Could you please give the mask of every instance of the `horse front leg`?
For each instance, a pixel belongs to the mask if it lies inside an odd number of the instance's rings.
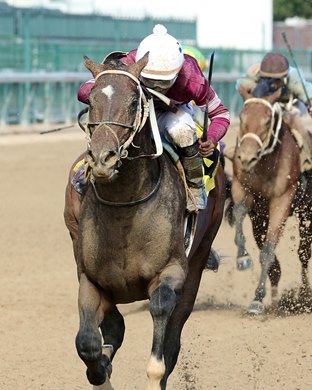
[[[268,274],[270,268],[274,261],[275,257],[274,251],[276,246],[276,241],[266,240],[264,243],[260,252],[260,258],[261,270],[259,282],[255,292],[255,297],[248,309],[248,313],[253,314],[260,314],[264,312],[264,307],[263,300],[266,294],[266,281]]]
[[[252,224],[253,235],[260,251],[262,250],[264,241],[267,234],[268,224],[268,210],[265,206],[260,208],[258,203],[257,208],[253,209],[250,215],[251,220]],[[280,263],[278,259],[275,254],[273,263],[269,269],[268,274],[271,284],[271,291],[272,303],[275,304],[277,303],[277,290],[281,275]]]
[[[115,305],[112,310],[105,314],[104,319],[100,325],[101,330],[104,341],[104,345],[103,348],[108,350],[110,359],[112,361],[117,351],[122,344],[124,338],[125,328],[124,318],[123,317]]]
[[[115,355],[117,351],[120,347],[123,341],[125,329],[124,319],[119,311],[115,305],[112,310],[105,314],[104,319],[100,325],[101,330],[104,341],[104,344],[102,348],[102,354],[106,356],[110,361],[110,363],[106,370],[107,375],[105,383],[102,385],[93,387],[93,390],[114,390],[110,382],[110,379],[112,371],[112,362]]]
[[[266,295],[266,281],[269,273],[275,260],[275,249],[289,215],[291,204],[294,194],[294,190],[290,189],[281,196],[271,199],[269,206],[269,220],[267,234],[262,246],[260,253],[260,258],[261,270],[259,282],[255,292],[255,297],[248,310],[248,313],[253,314],[260,314],[264,312],[264,307],[263,300]]]
[[[301,273],[302,277],[302,286],[303,290],[309,291],[310,287],[309,285],[308,272],[308,267],[309,261],[311,257],[312,232],[312,222],[311,217],[312,211],[304,210],[304,212],[300,213],[299,218],[299,241],[298,254],[302,267]]]
[[[237,247],[237,255],[236,262],[238,271],[242,271],[251,268],[253,264],[250,256],[246,249],[246,239],[243,230],[243,223],[245,218],[248,213],[249,207],[248,207],[252,202],[252,198],[246,194],[239,182],[234,176],[231,190],[234,204],[233,209],[233,214],[235,225],[235,236],[234,240]]]
[[[87,367],[87,377],[90,383],[96,386],[104,385],[107,375],[107,369],[110,368],[110,357],[102,353],[102,336],[99,329],[99,326],[102,322],[104,318],[104,313],[109,310],[111,306],[100,293],[98,289],[87,277],[83,272],[80,277],[79,284],[79,292],[78,303],[80,322],[79,330],[76,337],[76,347],[79,357],[83,360]]]
[[[164,359],[165,336],[168,322],[177,302],[177,296],[181,290],[185,279],[185,273],[176,259],[176,264],[168,265],[166,268],[161,274],[159,279],[159,283],[156,288],[151,288],[152,291],[150,295],[150,311],[153,321],[153,338],[151,356],[148,364],[147,371],[148,381],[147,390],[162,390],[166,387],[161,387],[160,383],[165,373],[166,369]]]
[[[235,220],[235,236],[234,241],[237,247],[237,269],[240,271],[245,270],[252,267],[252,260],[249,254],[246,249],[246,239],[243,230],[243,222],[248,212],[248,209],[245,202],[243,200],[242,202],[234,205],[233,209],[233,213]]]
[[[181,335],[183,328],[193,309],[197,294],[203,270],[205,267],[205,261],[207,254],[202,255],[195,253],[193,257],[193,261],[189,264],[189,271],[183,289],[181,296],[170,318],[166,331],[164,355],[166,370],[161,382],[161,390],[165,390],[166,388],[168,379],[175,367],[179,356],[181,345]]]

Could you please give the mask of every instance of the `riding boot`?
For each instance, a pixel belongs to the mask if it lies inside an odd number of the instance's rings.
[[[180,148],[180,157],[185,173],[187,183],[189,187],[189,195],[187,201],[187,211],[191,213],[192,212],[198,212],[198,210],[205,209],[207,205],[207,196],[204,184],[203,177],[203,160],[198,150],[198,141],[196,143],[190,146],[184,148]]]

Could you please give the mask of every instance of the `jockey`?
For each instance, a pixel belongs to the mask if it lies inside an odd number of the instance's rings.
[[[167,29],[162,25],[155,25],[153,33],[142,40],[137,49],[130,52],[120,60],[127,65],[132,64],[139,60],[149,51],[149,58],[148,63],[141,73],[141,81],[145,86],[165,95],[173,101],[178,108],[176,112],[164,111],[156,108],[157,121],[160,132],[167,140],[175,146],[185,171],[186,179],[196,202],[197,209],[203,209],[207,206],[207,197],[203,181],[203,157],[211,156],[219,140],[225,135],[230,123],[228,109],[222,103],[213,88],[208,88],[208,83],[195,59],[189,55],[183,53],[180,43],[172,36],[167,33]],[[193,108],[192,101],[204,111],[208,96],[209,102],[209,109],[208,116],[210,120],[207,137],[207,141],[204,142],[198,139],[195,123],[193,119]],[[95,80],[90,80],[81,86],[78,92],[78,100],[84,103],[88,103],[88,97]],[[187,208],[189,212],[194,212],[196,208],[192,200],[188,199]]]
[[[255,97],[264,97],[272,94],[282,86],[281,95],[279,99],[284,111],[283,117],[285,121],[291,128],[297,130],[300,134],[302,139],[301,154],[301,161],[303,170],[310,170],[312,167],[312,156],[310,136],[303,123],[301,117],[308,109],[308,113],[312,116],[312,84],[308,82],[303,78],[301,80],[296,68],[290,67],[286,57],[278,53],[270,52],[265,55],[261,63],[251,66],[248,70],[246,76],[237,80],[236,88],[242,96],[244,90],[249,92]],[[293,99],[297,99],[296,103],[292,104]]]

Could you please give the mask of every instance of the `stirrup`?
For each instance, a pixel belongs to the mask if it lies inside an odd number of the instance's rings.
[[[189,187],[188,190],[188,195],[187,204],[186,208],[189,213],[195,212],[198,213],[198,211],[206,208],[207,206],[207,201],[208,201],[206,192],[203,186],[198,188],[194,187]]]

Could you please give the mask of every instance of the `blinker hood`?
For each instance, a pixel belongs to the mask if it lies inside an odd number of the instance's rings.
[[[283,81],[279,79],[273,78],[260,78],[260,79],[256,86],[252,91],[252,95],[255,97],[260,98],[267,96],[269,96],[276,92],[279,88],[283,86]]]

